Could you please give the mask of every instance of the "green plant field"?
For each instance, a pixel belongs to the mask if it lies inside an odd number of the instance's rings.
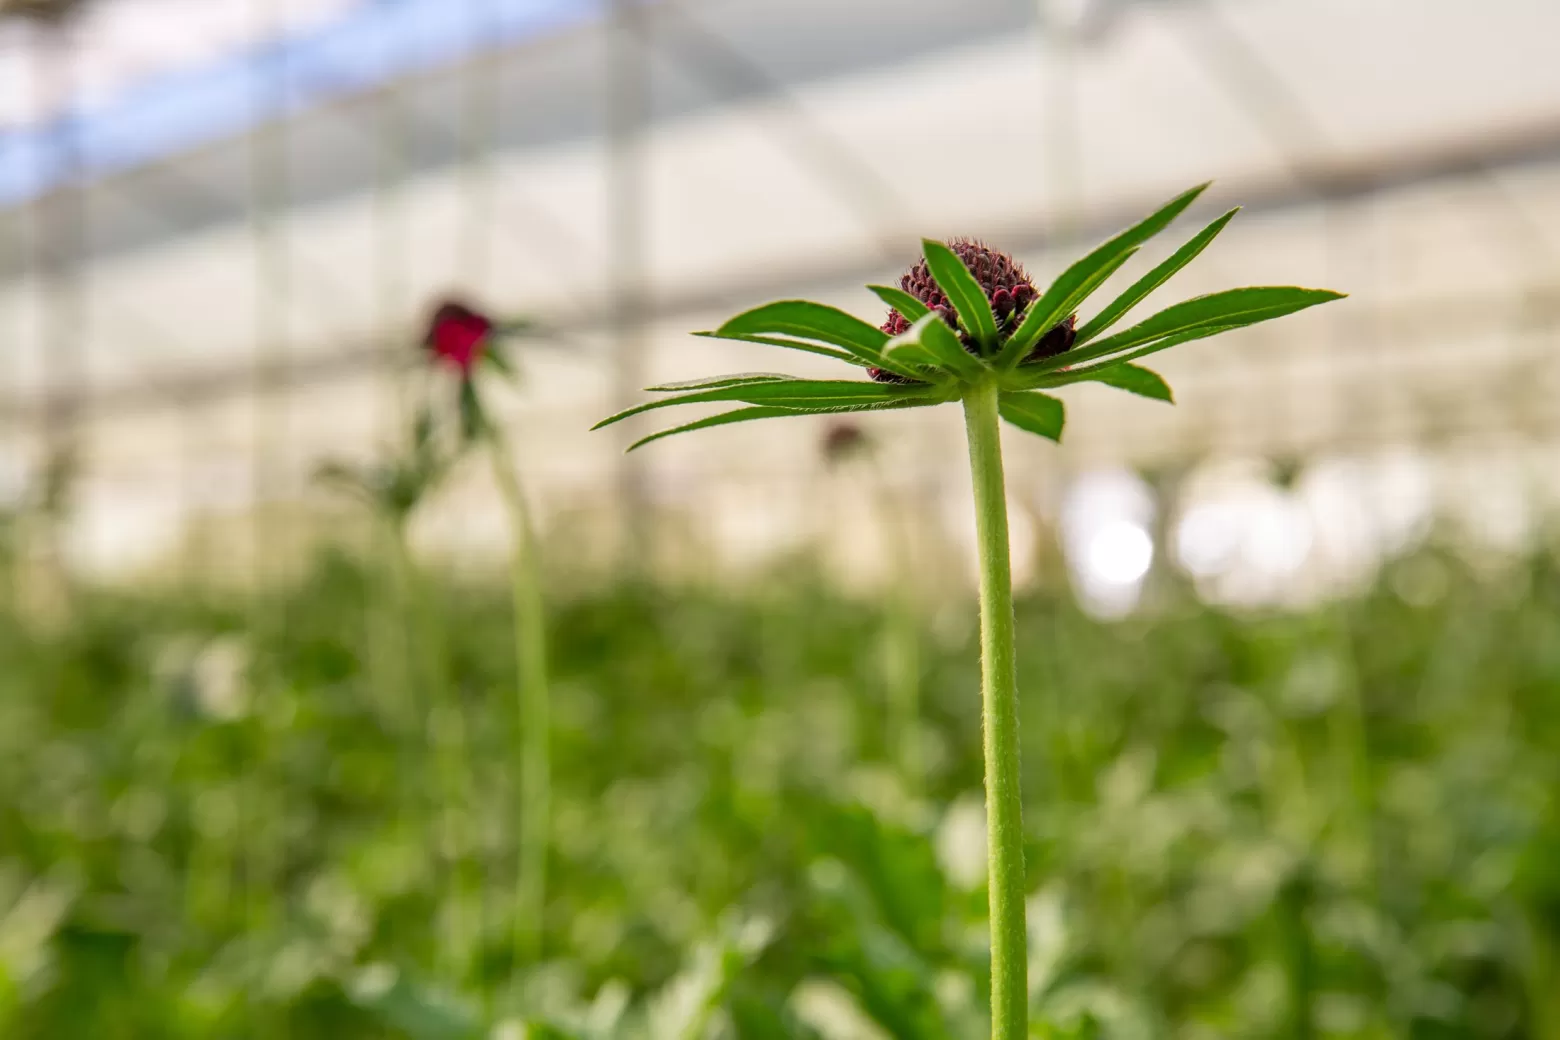
[[[552,588],[553,829],[541,963],[516,964],[518,724],[508,590],[400,579],[336,553],[260,605],[210,596],[76,591],[68,622],[42,626],[0,616],[0,1036],[11,1037],[753,1037],[981,1037],[988,1029],[976,615],[973,598],[940,604],[920,619],[921,779],[907,776],[887,732],[884,607],[839,595],[801,566],[748,592],[626,584],[580,592]],[[1176,591],[1152,615],[1110,624],[1091,621],[1061,599],[1029,598],[1018,609],[1034,1035],[1053,1037],[1560,1037],[1560,560],[1544,554],[1481,578],[1454,556],[1427,550],[1389,567],[1378,589],[1344,604],[1300,614],[1229,615]]]

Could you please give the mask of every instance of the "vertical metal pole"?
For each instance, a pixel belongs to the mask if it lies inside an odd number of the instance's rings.
[[[1082,204],[1082,188],[1076,84],[1076,45],[1073,26],[1068,25],[1057,0],[1037,0],[1042,50],[1042,71],[1045,81],[1043,105],[1044,161],[1051,185],[1049,201],[1056,211],[1052,223],[1054,242],[1070,242],[1079,224],[1079,211]]]
[[[34,22],[33,79],[40,120],[53,128],[50,138],[51,182],[37,201],[34,242],[40,322],[38,340],[46,405],[41,440],[43,455],[39,475],[45,500],[43,504],[47,556],[51,582],[63,582],[64,571],[59,530],[74,474],[72,460],[80,422],[79,408],[84,373],[81,269],[85,221],[81,164],[76,130],[74,33],[68,21],[51,19]]]
[[[478,301],[483,300],[491,273],[491,260],[494,238],[494,180],[492,174],[492,155],[498,69],[497,60],[478,45],[488,4],[485,0],[467,0],[467,17],[473,40],[464,81],[464,106],[461,135],[465,201],[465,222],[461,241],[460,270],[468,288]]]
[[[272,570],[280,561],[275,525],[290,519],[280,507],[289,405],[281,396],[287,360],[291,282],[283,222],[288,191],[286,105],[287,77],[286,54],[279,23],[274,17],[279,0],[250,0],[257,39],[271,44],[259,53],[269,55],[272,66],[255,65],[253,89],[256,118],[249,143],[251,226],[255,283],[252,356],[252,501],[253,581],[252,637],[258,645],[281,638],[287,622],[285,604],[273,601]],[[256,824],[261,823],[254,795],[266,781],[253,766],[246,768],[238,793],[239,843],[235,853],[239,891],[247,928],[260,932],[274,905],[268,892],[278,850],[269,847]],[[265,1035],[275,1026],[251,1012],[251,1035]],[[283,105],[268,104],[279,97]]]
[[[280,223],[287,187],[285,112],[274,111],[267,101],[286,93],[287,79],[284,50],[278,47],[273,53],[271,68],[256,67],[255,85],[256,123],[250,140],[251,224],[255,285],[252,366],[253,476],[255,577],[265,581],[275,547],[267,514],[273,512],[279,492],[287,435],[287,403],[279,398],[285,375],[291,290],[287,243]],[[254,17],[261,39],[269,39],[278,31],[271,18],[274,0],[252,0]]]
[[[1050,183],[1048,202],[1054,211],[1049,220],[1052,248],[1059,244],[1070,244],[1078,233],[1083,202],[1076,82],[1076,41],[1058,0],[1036,0],[1045,86],[1042,107],[1044,164]],[[1069,480],[1067,458],[1050,452],[1037,489],[1038,506],[1046,525],[1042,536],[1047,565],[1062,560],[1059,520]],[[1040,580],[1064,582],[1064,568],[1054,568]]]
[[[627,407],[644,384],[646,342],[642,321],[646,297],[646,254],[643,133],[649,86],[644,44],[644,14],[639,0],[612,0],[607,51],[608,225],[612,306],[613,409]],[[647,542],[646,492],[643,471],[631,456],[620,456],[617,475],[618,500],[616,513],[625,525],[620,543],[624,560],[634,567],[645,560]],[[628,432],[618,434],[627,448]]]

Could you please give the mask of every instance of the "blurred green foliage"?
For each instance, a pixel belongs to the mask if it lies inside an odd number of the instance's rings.
[[[10,1037],[505,1037],[980,1037],[986,1028],[979,703],[974,602],[948,602],[921,620],[921,781],[905,782],[886,720],[883,606],[844,597],[797,565],[744,591],[626,584],[553,594],[555,825],[543,963],[513,963],[518,762],[509,605],[504,589],[405,577],[337,553],[259,605],[211,596],[76,590],[68,624],[45,626],[0,614],[0,1035]],[[1560,561],[1545,554],[1482,576],[1453,556],[1428,550],[1392,565],[1372,592],[1305,613],[1229,614],[1172,591],[1150,617],[1096,623],[1060,597],[1028,599],[1019,614],[1035,1036],[1053,1037],[1560,1037]]]

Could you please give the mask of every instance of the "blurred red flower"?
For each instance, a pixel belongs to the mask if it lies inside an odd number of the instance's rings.
[[[493,321],[461,302],[447,301],[439,305],[435,312],[424,340],[424,345],[438,362],[450,365],[464,377],[469,377],[473,368],[481,356],[493,331]]]

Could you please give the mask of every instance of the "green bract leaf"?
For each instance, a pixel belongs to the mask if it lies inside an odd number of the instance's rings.
[[[914,322],[929,311],[926,305],[903,289],[877,285],[869,285],[868,289],[878,296],[882,301],[910,322]]]
[[[725,322],[716,332],[721,336],[776,335],[797,337],[836,346],[874,365],[878,364],[888,337],[882,330],[836,308],[808,301],[789,300],[767,304],[743,313]]]
[[[999,413],[1002,419],[1028,432],[1039,435],[1059,442],[1065,421],[1065,406],[1060,400],[1041,393],[1030,391],[1008,391],[999,396]]]
[[[793,379],[789,375],[773,373],[740,373],[730,375],[660,384],[645,388],[647,392],[682,392],[752,384],[753,383]]]
[[[1013,335],[1003,353],[1001,365],[1007,367],[1017,364],[1045,332],[1074,311],[1133,251],[1166,227],[1209,186],[1205,183],[1178,196],[1137,224],[1121,232],[1069,267],[1056,279],[1039,300],[1031,305],[1021,326]]]
[[[674,435],[722,425],[759,419],[891,410],[932,406],[942,401],[929,398],[914,398],[903,400],[825,407],[794,407],[756,406],[723,413],[649,435],[633,443],[627,450],[632,451],[652,442]]]
[[[1172,390],[1160,375],[1146,368],[1128,363],[1117,363],[1088,373],[1081,381],[1091,381],[1098,382],[1142,396],[1174,404]]]
[[[1079,346],[1105,331],[1129,310],[1203,251],[1239,211],[1237,206],[1215,220],[1134,284],[1078,331],[1075,341]]]
[[[994,350],[997,340],[997,325],[988,299],[978,280],[953,250],[943,243],[930,239],[923,239],[924,254],[928,268],[937,284],[948,297],[965,328],[986,353]]]
[[[823,345],[785,338],[768,336],[723,333],[719,331],[701,331],[692,334],[696,336],[762,344],[803,351],[829,357],[852,364],[862,366],[869,366],[874,363],[845,351]]]
[[[906,340],[902,334],[891,341],[885,351],[885,358],[897,365],[909,368],[918,373],[925,373],[915,376],[919,381],[935,378],[939,370],[938,358],[917,340]]]
[[[947,399],[946,395],[936,395],[934,388],[924,384],[906,385],[840,380],[780,379],[722,387],[653,400],[627,409],[597,423],[594,430],[647,411],[675,405],[732,401],[788,408],[806,408],[892,402],[907,399]]]
[[[1077,307],[1120,267],[1136,253],[1139,248],[1135,246],[1120,253],[1094,272],[1069,296],[1061,301],[1047,314],[1042,314],[1038,308],[1032,308],[1025,320],[1010,338],[998,360],[998,367],[1010,368],[1020,363],[1033,349],[1044,334],[1074,313]]]
[[[1343,294],[1331,291],[1293,287],[1247,287],[1204,295],[1174,305],[1127,329],[1097,341],[1090,347],[1034,363],[1039,370],[1050,371],[1113,355],[1123,355],[1116,360],[1126,360],[1124,352],[1160,339],[1199,329],[1229,330],[1287,315],[1312,306],[1341,298]],[[1152,350],[1163,349],[1162,345],[1155,345]]]
[[[966,379],[977,378],[987,370],[984,364],[966,350],[956,334],[939,313],[928,312],[914,322],[910,328],[890,341],[890,351],[905,345],[916,345],[932,358],[936,367]]]

